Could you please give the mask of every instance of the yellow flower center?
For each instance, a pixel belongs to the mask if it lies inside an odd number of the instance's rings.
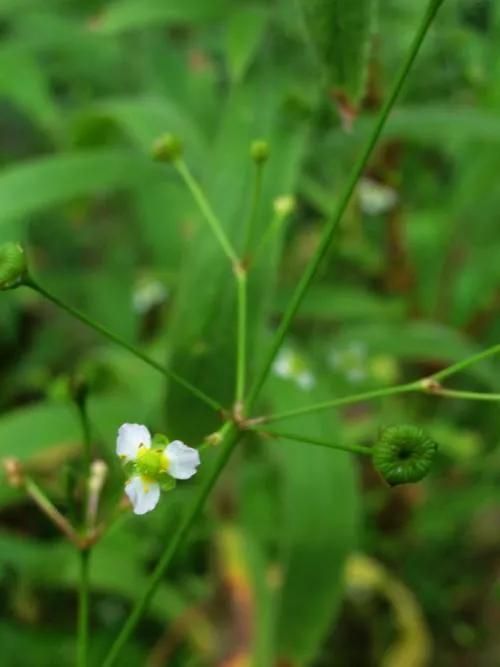
[[[148,448],[141,446],[138,451],[135,466],[138,473],[144,478],[155,481],[162,475],[168,471],[169,463],[167,456],[159,449]]]

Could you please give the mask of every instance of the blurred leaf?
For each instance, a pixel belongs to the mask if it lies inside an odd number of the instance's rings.
[[[368,53],[375,15],[375,0],[299,0],[312,43],[325,68],[329,84],[333,86],[334,90],[345,94],[349,100],[356,101],[363,95],[368,59]]]
[[[114,34],[129,30],[135,30],[156,24],[171,24],[195,21],[202,21],[223,16],[227,8],[227,0],[169,0],[168,4],[162,0],[118,0],[107,5],[103,13],[97,17],[95,28],[104,34]]]
[[[266,12],[259,8],[250,7],[246,8],[242,7],[230,17],[226,35],[226,48],[228,64],[228,68],[232,79],[237,82],[245,76],[246,71],[250,65],[262,39],[266,26],[268,16]]]
[[[268,440],[268,446],[277,448],[281,461],[283,515],[280,521],[280,539],[282,544],[283,584],[279,601],[277,636],[277,654],[292,660],[292,664],[309,664],[316,655],[339,607],[342,593],[343,569],[346,557],[355,547],[358,526],[359,504],[354,474],[349,455],[299,442],[280,440],[274,443]],[[319,388],[306,392],[289,381],[272,379],[267,389],[267,396],[272,397],[273,411],[284,411],[303,405],[305,397],[312,402],[324,400],[326,394]],[[334,441],[342,436],[330,414],[321,413],[294,419],[292,432]]]
[[[25,50],[9,46],[0,49],[0,97],[5,97],[27,114],[29,118],[34,118],[42,127],[51,132],[58,132],[59,115],[50,93],[48,82],[41,68],[31,55]]]
[[[92,151],[47,157],[6,168],[0,172],[0,198],[2,205],[0,212],[0,222],[29,215],[36,211],[63,203],[76,197],[91,196],[115,189],[133,187],[136,181],[148,177],[154,178],[157,167],[142,159],[131,151],[104,149]]]

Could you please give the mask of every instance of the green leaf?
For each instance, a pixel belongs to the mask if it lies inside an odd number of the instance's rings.
[[[58,111],[51,97],[47,80],[40,66],[27,50],[10,45],[0,49],[0,97],[5,97],[18,107],[43,128],[48,129],[52,132],[58,132]]]
[[[257,50],[267,24],[268,14],[260,9],[249,7],[247,8],[241,8],[232,15],[229,21],[226,36],[226,51],[229,71],[232,79],[236,82],[240,81],[244,76]]]
[[[282,492],[282,515],[279,525],[282,548],[283,586],[279,602],[277,634],[277,656],[302,664],[311,664],[334,618],[341,600],[344,561],[355,546],[358,526],[359,502],[353,469],[349,455],[304,443],[281,440],[269,441],[267,446],[277,448],[281,460]],[[271,379],[267,392],[268,397],[272,397],[273,410],[286,410],[303,405],[305,401],[325,400],[326,393],[319,387],[309,392],[302,390],[289,380]],[[307,415],[294,421],[293,432],[334,441],[341,437],[340,429],[330,414]]]
[[[111,190],[133,187],[137,181],[146,178],[154,178],[159,169],[130,150],[98,150],[47,157],[9,167],[0,172],[0,223],[32,214],[37,211],[66,202],[76,197],[97,195]]]
[[[356,101],[362,96],[365,82],[368,58],[368,53],[375,15],[375,0],[299,0],[308,32],[314,48],[325,68],[329,84],[336,90],[346,94],[349,99]]]
[[[96,29],[103,34],[115,34],[129,30],[135,30],[153,25],[202,21],[222,16],[227,8],[227,0],[170,0],[166,2],[162,0],[123,0],[110,3],[96,21]]]

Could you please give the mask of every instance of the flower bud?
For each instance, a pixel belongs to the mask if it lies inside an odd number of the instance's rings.
[[[7,481],[10,486],[14,488],[19,488],[23,485],[24,481],[24,472],[21,464],[19,460],[13,457],[10,457],[3,460],[2,464]]]
[[[182,156],[183,148],[182,143],[179,138],[172,134],[165,134],[157,139],[153,144],[152,155],[155,160],[162,162],[173,162]]]
[[[0,244],[0,290],[7,290],[15,288],[23,283],[27,275],[27,267],[25,254],[23,249],[19,244],[11,242]]]
[[[253,160],[258,164],[262,164],[266,162],[269,156],[269,146],[267,142],[263,140],[256,140],[252,142],[250,150],[250,154]]]
[[[283,195],[276,198],[273,203],[274,214],[283,218],[287,217],[293,213],[296,209],[296,201],[294,195]]]
[[[399,484],[417,482],[424,478],[430,470],[437,450],[437,445],[418,427],[411,425],[395,425],[383,430],[378,442],[373,449],[373,462],[374,466],[386,481],[392,486]]]

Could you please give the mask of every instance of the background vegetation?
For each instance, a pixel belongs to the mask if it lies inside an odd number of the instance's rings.
[[[25,240],[37,277],[58,295],[184,375],[227,406],[231,403],[234,380],[234,289],[228,266],[175,171],[150,159],[151,144],[165,130],[182,137],[187,160],[236,245],[241,247],[252,198],[254,164],[249,156],[250,141],[263,137],[271,146],[253,238],[260,238],[271,221],[276,196],[295,194],[297,210],[256,263],[250,284],[249,339],[250,373],[258,367],[270,335],[314,249],[406,53],[424,9],[417,0],[385,0],[377,14],[366,1],[335,43],[333,80],[327,81],[305,34],[298,8],[292,1],[256,2],[216,0],[0,0],[0,240]],[[440,445],[432,475],[418,485],[389,489],[366,461],[352,461],[347,454],[283,440],[246,437],[121,658],[121,665],[243,666],[290,665],[393,667],[499,664],[500,471],[498,404],[404,395],[297,418],[289,428],[347,444],[372,444],[382,426],[416,422]],[[277,364],[258,407],[259,415],[423,377],[500,340],[499,302],[500,8],[493,0],[449,0],[444,4],[338,231],[335,241],[287,339],[285,373]],[[89,407],[95,453],[111,467],[101,510],[108,517],[123,491],[123,476],[113,454],[117,427],[125,421],[139,422],[194,445],[218,426],[218,418],[185,392],[30,291],[18,290],[0,298],[0,457],[17,456],[65,513],[75,512],[74,480],[80,469],[81,436],[76,410],[67,397],[67,380],[75,373],[86,374],[92,387]],[[4,667],[54,667],[73,664],[78,564],[72,547],[20,492],[3,483],[0,489],[0,648]],[[169,494],[147,517],[122,516],[99,544],[91,560],[91,664],[97,666],[144,586],[147,575],[177,525],[183,505],[198,486],[195,480]],[[469,368],[454,384],[475,391],[499,391],[498,362],[493,358]]]

